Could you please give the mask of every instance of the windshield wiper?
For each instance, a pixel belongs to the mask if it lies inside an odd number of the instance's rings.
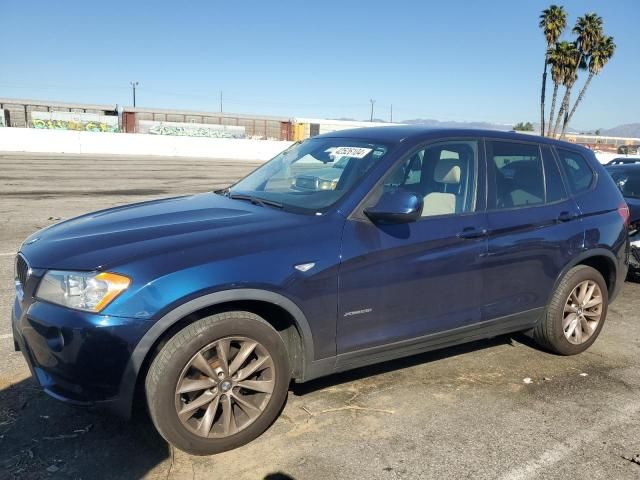
[[[283,204],[275,201],[260,198],[247,195],[239,194],[233,194],[229,193],[228,195],[230,199],[250,201],[252,204],[262,206],[266,206],[266,205],[278,208],[283,208]]]

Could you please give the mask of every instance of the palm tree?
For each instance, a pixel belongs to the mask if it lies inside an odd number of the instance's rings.
[[[578,18],[572,32],[578,36],[576,42],[580,51],[583,56],[590,54],[593,47],[597,45],[602,37],[603,33],[603,19],[595,13],[588,13],[583,16]]]
[[[568,103],[570,98],[567,94],[571,89],[577,79],[578,62],[580,58],[580,53],[575,43],[567,42],[560,42],[560,46],[557,52],[558,56],[554,59],[557,63],[556,67],[559,69],[557,78],[565,88],[565,95],[563,99],[555,121],[554,127],[551,133],[554,137],[559,128],[562,115],[568,108]],[[549,127],[551,127],[552,118],[551,116]]]
[[[547,66],[549,62],[549,51],[556,43],[566,27],[566,12],[562,6],[552,5],[544,10],[540,16],[539,26],[543,31],[547,44],[543,74],[542,78],[541,99],[541,135],[544,136],[545,124],[545,104],[546,92]]]
[[[579,54],[575,69],[575,79],[567,86],[560,111],[558,113],[559,118],[564,115],[563,131],[566,129],[571,92],[574,83],[577,78],[577,69],[585,67],[584,58],[590,54],[591,50],[597,43],[603,34],[602,27],[603,22],[601,17],[594,13],[588,13],[583,16],[578,18],[572,32],[577,35],[576,44]],[[558,130],[554,129],[554,136]]]
[[[613,37],[609,36],[603,36],[591,50],[588,65],[589,75],[574,104],[563,127],[562,134],[563,136],[578,106],[583,99],[585,93],[593,77],[601,72],[604,67],[613,56],[616,48]]]
[[[551,67],[551,74],[554,87],[547,131],[547,136],[551,136],[558,92],[560,84],[564,84],[564,79],[568,69],[567,65],[573,57],[575,49],[575,44],[564,41],[562,42],[557,42],[554,47],[549,49],[547,53],[548,62]]]

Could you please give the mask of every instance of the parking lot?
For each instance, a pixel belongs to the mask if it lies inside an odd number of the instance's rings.
[[[239,479],[446,478],[561,479],[572,478],[609,479],[640,479],[640,283],[626,283],[621,295],[611,307],[602,335],[590,350],[576,357],[561,357],[543,352],[522,335],[505,336],[360,369],[292,387],[282,415],[263,436],[239,449],[212,457],[193,457],[168,447],[141,413],[131,422],[61,404],[40,392],[19,352],[14,352],[9,323],[13,294],[13,256],[24,236],[47,225],[89,211],[141,200],[207,191],[224,186],[258,166],[258,162],[142,157],[137,158],[0,154],[0,389],[0,478],[234,478]]]

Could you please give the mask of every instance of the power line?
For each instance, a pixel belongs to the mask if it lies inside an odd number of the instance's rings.
[[[68,84],[64,85],[54,84],[0,84],[0,87],[25,89],[32,88],[36,89],[85,90],[121,90],[127,89],[132,90],[133,83],[136,83],[136,94],[141,91],[153,94],[175,97],[181,97],[219,103],[219,95],[211,95],[167,90],[144,86],[140,86],[140,82],[129,82],[129,86],[125,87],[121,85],[93,85],[89,86]],[[353,109],[362,108],[363,103],[337,103],[333,104],[321,103],[313,103],[289,101],[280,101],[269,98],[264,98],[243,95],[239,93],[229,95],[228,92],[224,94],[224,104],[245,105],[249,106],[254,105],[294,107],[325,108],[330,107],[353,108]]]
[[[202,101],[203,103],[212,104],[218,103],[222,110],[229,105],[250,108],[254,106],[295,109],[320,109],[324,110],[331,109],[336,111],[336,115],[347,110],[360,110],[365,105],[361,102],[355,103],[313,103],[290,101],[280,101],[265,97],[246,96],[239,93],[234,94],[224,93],[220,90],[218,95],[202,94],[188,92],[160,90],[143,86],[137,81],[131,81],[127,87],[120,85],[72,85],[42,84],[35,85],[23,84],[0,84],[0,87],[25,89],[32,88],[36,89],[65,90],[93,90],[98,93],[102,90],[122,90],[126,88],[131,90],[132,100],[135,92],[135,102],[137,106],[137,95],[139,90],[150,94],[171,97],[185,98]],[[373,104],[376,100],[371,99],[370,104],[373,110]]]

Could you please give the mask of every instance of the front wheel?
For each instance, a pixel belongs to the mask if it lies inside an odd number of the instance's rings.
[[[564,355],[573,355],[583,352],[592,345],[601,331],[606,317],[608,306],[608,290],[605,282],[601,274],[593,268],[585,265],[579,265],[568,271],[557,288],[547,309],[546,314],[534,330],[533,334],[536,341],[544,347],[556,353]]]
[[[147,401],[151,418],[159,432],[169,443],[186,452],[198,455],[214,454],[235,448],[249,442],[261,434],[277,417],[286,398],[290,377],[289,363],[285,345],[277,331],[261,318],[248,312],[230,312],[207,317],[190,324],[171,338],[158,354],[152,363],[145,381]]]

